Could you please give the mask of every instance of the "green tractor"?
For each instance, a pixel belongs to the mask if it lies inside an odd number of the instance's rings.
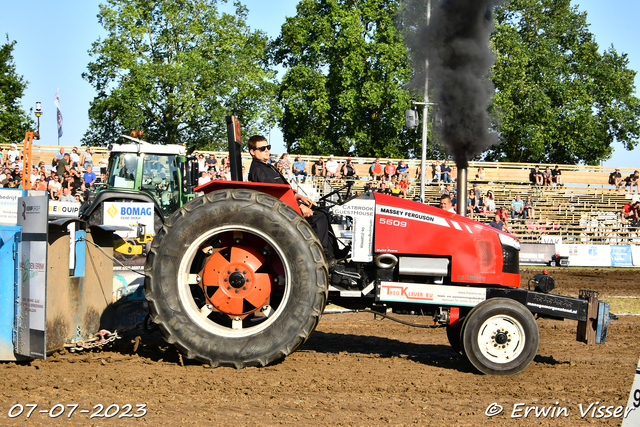
[[[106,186],[97,192],[95,198],[84,203],[80,209],[80,218],[86,220],[89,225],[104,225],[104,206],[108,203],[132,202],[139,203],[153,203],[153,230],[156,235],[165,219],[194,197],[190,165],[185,147],[181,145],[156,145],[128,136],[121,136],[131,142],[126,144],[113,144],[109,146],[110,154]]]

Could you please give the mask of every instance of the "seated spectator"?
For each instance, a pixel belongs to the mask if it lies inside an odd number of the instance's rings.
[[[450,197],[448,194],[442,194],[440,200],[440,209],[442,209],[448,212],[455,213],[456,213],[455,207],[454,206]]]
[[[338,162],[336,161],[335,160],[333,155],[330,155],[329,159],[326,164],[326,171],[325,176],[340,179],[341,175],[339,171],[340,166]]]
[[[50,194],[50,198],[57,201],[60,195],[61,185],[58,174],[53,173],[52,178],[49,182],[48,186],[48,190]]]
[[[492,227],[501,231],[509,232],[507,225],[502,219],[500,212],[496,212],[494,219],[489,225]]]
[[[526,219],[526,212],[524,209],[524,203],[521,199],[520,195],[518,193],[513,201],[512,199],[511,206],[511,218],[515,220],[516,217]]]
[[[636,207],[637,203],[629,202],[623,206],[620,215],[620,217],[623,222],[627,220],[631,220],[632,221],[637,222],[638,218],[636,211]]]
[[[450,183],[454,181],[452,181],[451,173],[452,171],[448,164],[448,160],[445,160],[443,164],[440,166],[441,172],[441,180],[446,183]]]
[[[298,177],[302,176],[302,182],[303,184],[306,180],[307,175],[306,168],[306,161],[302,160],[300,155],[297,155],[295,161],[292,166],[293,172],[294,177]]]
[[[474,213],[479,213],[478,202],[475,191],[473,190],[469,190],[467,200],[467,215],[472,218]]]
[[[384,175],[384,172],[382,167],[380,163],[380,159],[376,158],[373,164],[371,165],[370,170],[370,175],[373,179],[374,181],[382,179]]]
[[[391,194],[391,190],[387,187],[387,183],[383,181],[382,181],[379,186],[376,192],[383,194],[389,195]]]
[[[63,191],[62,196],[58,199],[62,202],[76,202],[76,198],[71,193],[70,187],[69,186],[65,187],[64,187],[62,191]]]
[[[485,172],[483,167],[479,167],[475,177],[476,177],[477,180],[485,180]]]
[[[622,188],[622,184],[621,184],[623,180],[619,168],[616,168],[614,172],[609,175],[609,184],[611,185],[615,185],[617,191],[621,186]]]
[[[92,170],[92,166],[87,166],[86,170],[83,176],[83,179],[84,183],[87,187],[91,187],[95,184],[96,180],[96,175]]]
[[[400,187],[402,190],[402,197],[407,199],[409,187],[410,186],[409,179],[407,175],[404,175],[402,179],[399,182]]]
[[[80,156],[78,152],[78,148],[77,147],[73,147],[72,151],[70,154],[70,164],[72,168],[77,168],[79,165],[80,160]]]
[[[416,180],[420,181],[421,179],[421,167],[419,164],[416,168],[415,177]]]
[[[402,159],[399,163],[396,169],[396,172],[399,176],[401,178],[405,176],[408,176],[409,172],[409,167],[406,163],[404,159]]]
[[[89,166],[93,166],[92,152],[90,147],[87,147],[85,153],[83,153],[80,157],[79,165],[80,164],[85,170]]]
[[[629,188],[630,186],[629,191],[633,192],[633,188],[635,184],[636,187],[636,191],[640,192],[639,181],[639,172],[637,169],[635,172],[625,179],[625,188],[628,184]]]
[[[206,170],[210,170],[213,168],[214,170],[217,163],[217,160],[214,155],[213,153],[209,153],[208,157],[205,160],[205,164]]]
[[[198,186],[204,185],[212,180],[208,173],[202,170],[201,175],[198,179]]]
[[[540,166],[536,165],[530,174],[530,181],[535,185],[540,185],[540,187],[543,183],[543,175],[541,171],[540,172],[539,167]]]
[[[529,218],[533,219],[534,217],[534,212],[535,206],[532,200],[532,196],[528,195],[526,200],[524,204],[525,214],[525,218]]]
[[[400,197],[402,194],[402,190],[400,186],[399,182],[396,182],[394,186],[391,189],[391,195],[396,197]]]
[[[433,176],[433,182],[440,184],[442,181],[442,177],[441,168],[440,164],[432,164]]]
[[[14,142],[10,144],[10,149],[7,153],[7,158],[9,162],[15,163],[19,161],[20,159],[20,152],[17,148],[17,146]]]
[[[288,159],[288,155],[287,153],[283,153],[277,163],[278,168],[283,175],[287,180],[291,180],[292,178],[292,169],[290,161]]]
[[[352,162],[352,160],[350,156],[349,158],[347,158],[346,162],[341,168],[341,173],[345,178],[349,178],[358,179],[357,171],[356,170],[355,166]]]
[[[33,186],[32,187],[33,190],[44,191],[46,191],[47,187],[45,182],[42,179],[38,178],[35,181]]]
[[[552,174],[550,169],[547,165],[544,172],[542,172],[543,182],[545,187],[551,187],[552,185]]]
[[[443,190],[442,189],[441,194],[446,195],[451,195],[452,191],[451,185],[449,184],[447,184]]]
[[[457,175],[458,173],[457,166],[454,164],[455,165],[451,166],[451,174],[450,172],[451,182],[455,183],[457,180]]]
[[[312,175],[317,176],[323,176],[325,175],[325,171],[326,169],[324,161],[322,157],[320,157],[317,162],[315,162],[312,166]]]
[[[562,179],[562,173],[558,165],[555,165],[555,168],[551,171],[552,175],[552,182],[553,182],[558,186],[563,186]]]
[[[392,177],[396,175],[396,168],[390,160],[385,167],[384,170],[385,178],[390,181],[391,177]]]

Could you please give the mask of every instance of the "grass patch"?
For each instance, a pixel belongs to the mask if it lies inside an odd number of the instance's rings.
[[[640,298],[603,298],[602,301],[610,303],[610,312],[617,314],[621,314],[625,313],[632,314],[640,314]]]

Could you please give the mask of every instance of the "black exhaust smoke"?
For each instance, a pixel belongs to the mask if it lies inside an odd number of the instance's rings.
[[[505,0],[441,0],[433,11],[429,25],[423,33],[424,47],[429,62],[428,74],[436,93],[435,101],[442,123],[438,132],[453,156],[459,170],[466,169],[470,158],[480,153],[490,146],[498,143],[497,133],[489,133],[489,121],[487,109],[495,88],[487,76],[496,58],[489,49],[489,37],[494,29],[492,9]],[[459,192],[459,199],[467,196]]]

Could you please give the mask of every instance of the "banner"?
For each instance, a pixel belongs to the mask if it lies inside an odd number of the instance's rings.
[[[58,94],[59,89],[58,88],[55,97],[54,103],[57,108],[57,118],[58,134],[58,138],[62,137],[63,133],[62,126],[63,120],[60,107],[59,95]]]

